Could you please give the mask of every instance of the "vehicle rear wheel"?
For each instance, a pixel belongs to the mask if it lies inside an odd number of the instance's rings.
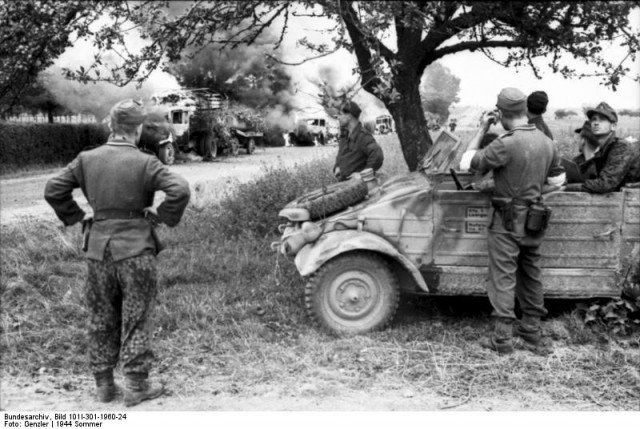
[[[198,149],[201,155],[205,158],[216,158],[218,153],[218,149],[217,140],[213,138],[213,134],[209,134],[199,137],[199,145]]]
[[[175,162],[175,156],[176,154],[174,145],[171,142],[160,147],[158,151],[158,157],[161,162],[166,165],[173,165]]]
[[[399,284],[388,263],[379,255],[369,252],[351,252],[332,259],[311,276],[305,288],[305,303],[308,315],[324,330],[339,335],[356,335],[382,329],[388,325],[395,314],[399,301]]]
[[[253,138],[249,138],[246,143],[245,145],[247,153],[248,154],[252,154],[255,150],[255,139]]]
[[[304,195],[294,202],[295,206],[307,209],[312,220],[322,218],[362,201],[366,196],[368,192],[367,184],[360,180],[349,180],[344,182],[335,183]]]

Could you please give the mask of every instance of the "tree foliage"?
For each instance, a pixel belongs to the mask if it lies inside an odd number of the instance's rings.
[[[0,0],[0,110],[6,111],[19,101],[20,97],[34,84],[40,72],[46,69],[72,44],[75,39],[90,35],[89,27],[100,15],[107,6],[106,2],[88,1],[75,1],[55,2],[43,0],[22,0],[18,1]]]
[[[298,2],[280,1],[200,1],[181,5],[179,13],[170,13],[172,5],[165,1],[67,2],[63,3],[30,0],[23,2],[6,2],[0,17],[3,52],[2,59],[3,85],[0,91],[0,98],[4,101],[10,82],[28,78],[48,66],[53,58],[68,44],[69,34],[91,35],[100,51],[92,67],[68,71],[69,75],[81,81],[108,80],[121,84],[142,79],[166,62],[178,62],[189,58],[188,49],[209,46],[232,48],[261,42],[270,27],[278,30],[271,42],[276,47],[280,45],[294,14],[305,14],[333,19],[335,26],[320,44],[304,38],[298,42],[323,57],[341,47],[355,54],[362,88],[380,99],[394,117],[404,156],[410,170],[414,170],[431,144],[421,105],[419,87],[421,77],[428,66],[443,57],[465,51],[478,51],[506,67],[528,66],[539,76],[541,62],[569,79],[580,76],[568,61],[583,60],[606,85],[616,88],[622,77],[631,73],[624,60],[635,60],[639,46],[640,34],[630,29],[629,14],[640,2],[583,2],[379,1],[307,0]],[[129,50],[125,43],[125,31],[133,26],[140,30],[147,45],[139,51]],[[109,11],[111,22],[93,32],[79,22],[91,22],[97,9],[104,7]],[[629,55],[619,61],[607,59],[604,55],[608,42],[625,47]],[[105,54],[116,49],[121,59],[106,76],[100,72]],[[45,34],[32,43],[26,35]],[[39,8],[34,16],[23,3]],[[43,13],[54,5],[55,13]],[[22,33],[18,29],[22,23],[27,27]],[[12,69],[13,62],[21,66]],[[631,77],[640,81],[637,73]]]
[[[453,74],[450,69],[437,62],[430,65],[425,71],[420,88],[420,94],[424,111],[433,114],[439,119],[440,123],[445,123],[449,116],[449,107],[454,103],[459,101],[458,95],[460,88],[460,79]]]

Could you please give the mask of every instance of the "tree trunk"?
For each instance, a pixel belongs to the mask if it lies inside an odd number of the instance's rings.
[[[49,108],[47,109],[48,123],[54,123],[53,108]]]
[[[419,87],[420,79],[414,75],[408,73],[399,77],[395,85],[400,97],[396,102],[386,106],[394,119],[404,158],[410,171],[416,171],[419,162],[424,156],[432,145],[432,143],[420,99]]]

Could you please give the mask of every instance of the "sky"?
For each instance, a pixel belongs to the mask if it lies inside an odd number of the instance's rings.
[[[552,73],[546,65],[541,67],[542,79],[538,79],[528,67],[507,69],[493,62],[480,53],[462,52],[444,57],[439,61],[461,80],[458,106],[473,106],[490,107],[494,105],[497,94],[503,87],[517,87],[527,94],[537,90],[546,90],[550,100],[548,110],[563,108],[581,109],[586,106],[594,106],[604,100],[617,109],[640,109],[640,84],[625,76],[615,92],[600,84],[602,78],[564,79],[561,75]],[[308,111],[321,110],[312,94],[318,94],[317,82],[328,78],[338,87],[351,84],[359,78],[351,72],[357,65],[353,55],[343,50],[329,56],[307,62],[302,65],[287,68],[298,90],[298,104],[307,107]],[[290,30],[284,42],[285,61],[297,61],[310,55],[297,46],[297,40],[304,35],[317,42],[326,36],[320,31],[329,25],[330,21],[319,18],[300,18],[292,19]],[[59,59],[57,66],[79,65],[92,59],[88,53],[92,48],[87,42],[79,42]],[[176,79],[164,73],[156,70],[143,88],[145,96],[154,91],[177,87]],[[387,112],[375,98],[364,91],[360,91],[354,100],[362,104],[364,116],[376,116]],[[607,50],[607,55],[613,60],[623,58],[626,54],[624,49],[616,47]],[[630,21],[640,28],[640,8],[636,8]],[[128,37],[132,45],[141,45],[141,39],[134,35]],[[630,65],[636,73],[640,71],[640,61]],[[60,87],[59,93],[69,93],[66,87]],[[96,90],[102,89],[100,96],[108,92],[99,86]],[[583,67],[577,63],[578,71],[586,71]],[[90,99],[83,90],[82,98]],[[393,40],[385,43],[393,48]],[[115,91],[113,96],[127,92]]]

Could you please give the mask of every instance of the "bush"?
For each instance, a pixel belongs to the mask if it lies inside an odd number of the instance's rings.
[[[276,232],[278,225],[283,222],[278,216],[279,211],[288,203],[305,193],[322,187],[337,181],[332,173],[333,159],[327,158],[312,163],[300,165],[296,164],[292,169],[281,167],[264,167],[265,171],[261,178],[239,185],[235,192],[220,201],[220,211],[214,220],[215,228],[229,238],[242,236],[248,234],[263,237]]]
[[[69,163],[80,152],[86,148],[102,144],[107,140],[109,133],[108,127],[103,124],[51,124],[47,123],[29,124],[18,124],[0,123],[0,150],[2,157],[0,163],[3,173],[34,165],[57,165]]]

